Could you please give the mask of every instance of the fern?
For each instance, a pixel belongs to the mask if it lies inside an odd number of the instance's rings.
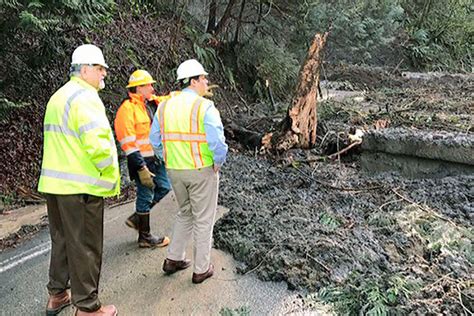
[[[331,286],[323,288],[319,291],[317,296],[322,300],[326,302],[332,303],[339,314],[350,315],[368,315],[381,316],[394,314],[398,311],[397,307],[404,299],[408,299],[416,290],[420,288],[420,283],[405,278],[399,275],[378,275],[370,276],[354,273],[348,282],[343,286]]]
[[[319,220],[319,222],[323,225],[327,227],[331,230],[335,230],[336,228],[340,227],[341,224],[339,220],[333,216],[332,216],[326,212],[322,214]]]
[[[72,26],[92,27],[95,23],[107,18],[114,9],[115,3],[113,0],[102,0],[104,1],[94,0],[86,1],[72,0],[52,1],[38,0],[26,1],[11,0],[9,1],[1,1],[2,11],[8,18],[8,23],[13,30],[16,26],[30,31],[34,31],[40,33],[47,33],[50,31],[59,31]]]

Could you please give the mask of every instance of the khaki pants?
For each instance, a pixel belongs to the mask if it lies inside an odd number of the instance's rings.
[[[212,236],[216,212],[219,181],[219,174],[215,173],[212,167],[201,168],[203,169],[189,170],[185,170],[167,169],[179,207],[172,236],[171,242],[168,248],[168,253],[167,257],[172,260],[181,260],[185,259],[185,251],[188,242],[192,235],[193,241],[194,273],[203,273],[207,272],[210,262],[210,255]]]
[[[88,312],[96,311],[102,306],[98,298],[98,291],[100,272],[102,260],[103,240],[104,198],[85,194],[69,195],[62,195],[46,194],[50,233],[52,244],[49,274],[48,292],[52,295],[60,293],[68,287],[68,281],[70,281],[73,304],[80,310]]]

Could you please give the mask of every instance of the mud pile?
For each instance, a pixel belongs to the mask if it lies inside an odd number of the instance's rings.
[[[387,120],[392,127],[408,126],[412,128],[434,131],[449,131],[465,133],[473,132],[474,120],[473,112],[474,104],[473,100],[474,92],[474,75],[438,74],[434,73],[423,76],[408,76],[404,73],[398,73],[381,69],[353,66],[335,67],[329,70],[329,74],[321,78],[330,80],[332,85],[337,85],[338,89],[349,91],[360,91],[364,98],[362,102],[354,102],[351,98],[340,102],[332,100],[319,105],[318,111],[321,119],[326,121],[333,126],[341,127],[344,123],[366,128],[378,120]]]
[[[338,314],[472,314],[474,298],[474,248],[474,177],[471,172],[473,127],[472,99],[474,88],[474,77],[441,74],[412,77],[377,69],[350,66],[330,70],[329,82],[346,91],[358,90],[362,98],[351,97],[325,100],[318,105],[318,147],[310,150],[292,150],[275,157],[262,157],[249,153],[232,153],[222,173],[220,203],[231,209],[215,226],[215,245],[231,253],[241,262],[241,273],[255,272],[264,280],[287,281],[289,288],[306,291],[305,304],[317,306],[322,302],[331,302]],[[366,144],[341,156],[334,162],[329,162],[326,155],[348,145],[340,142],[340,137],[355,129],[364,130],[368,136]],[[374,172],[363,167],[364,157],[360,151],[378,154],[369,163],[376,166],[388,161],[391,168]],[[248,117],[238,124],[246,127],[263,125],[272,115],[265,117]],[[405,167],[415,177],[407,178],[395,173]],[[404,157],[403,164],[390,162],[387,155]],[[443,162],[456,163],[456,169],[448,170]],[[437,162],[432,164],[420,163],[422,159]]]
[[[434,75],[412,77],[382,70],[350,66],[331,70],[327,78],[341,89],[360,92],[363,98],[328,99],[318,105],[319,122],[325,126],[318,135],[319,147],[307,151],[293,150],[276,157],[263,157],[241,152],[231,154],[222,173],[220,203],[231,209],[215,226],[215,245],[233,254],[241,263],[241,273],[255,272],[263,280],[286,281],[289,287],[307,293],[308,310],[322,302],[331,302],[338,314],[470,314],[473,310],[474,251],[472,246],[474,238],[474,176],[465,170],[472,160],[472,100],[474,81],[472,76]],[[416,154],[416,159],[443,159],[460,164],[459,157],[463,157],[459,174],[450,176],[438,171],[437,177],[403,177],[394,172],[370,174],[362,170],[364,147],[352,150],[333,163],[327,160],[325,147],[343,148],[348,145],[338,141],[342,135],[355,128],[364,130],[368,135],[367,146],[372,141],[370,148],[405,157]],[[412,169],[419,169],[419,164],[406,160]],[[256,120],[261,123],[265,118],[249,118],[249,126]],[[425,168],[421,174],[433,173],[433,169]],[[389,127],[381,131],[369,131]]]
[[[316,163],[283,168],[273,165],[269,161],[240,154],[231,154],[222,173],[220,202],[231,210],[215,226],[215,245],[233,254],[242,263],[241,272],[255,271],[261,279],[277,281],[285,280],[290,288],[318,292],[318,298],[342,304],[339,311],[359,311],[366,304],[370,291],[378,291],[381,297],[368,307],[374,308],[379,303],[400,312],[462,313],[463,309],[458,297],[468,298],[473,275],[472,264],[472,226],[474,219],[474,176],[465,176],[420,180],[408,180],[392,175],[370,178],[361,175],[355,165]]]

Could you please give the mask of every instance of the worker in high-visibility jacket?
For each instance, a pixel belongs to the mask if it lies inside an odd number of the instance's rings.
[[[49,271],[47,315],[55,315],[65,307],[73,302],[77,309],[76,315],[116,315],[117,311],[114,305],[102,306],[98,298],[98,286],[102,259],[103,243],[104,197],[118,195],[120,190],[120,175],[116,148],[110,124],[107,118],[104,106],[98,94],[105,86],[104,80],[107,66],[101,50],[94,45],[87,44],[77,47],[72,55],[70,80],[52,95],[47,105],[44,121],[44,134],[43,157],[38,192],[45,192],[51,240],[51,257]]]
[[[192,59],[184,62],[177,68],[177,79],[184,88],[182,92],[160,103],[153,122],[150,135],[150,139],[157,157],[164,160],[179,207],[171,241],[166,258],[162,267],[165,273],[171,274],[189,267],[191,262],[185,255],[186,245],[193,236],[194,270],[192,283],[200,283],[214,274],[214,268],[210,259],[211,242],[217,204],[219,181],[219,171],[225,160],[228,148],[226,144],[220,115],[213,102],[203,97],[208,91],[207,73],[197,60]]]
[[[154,95],[153,85],[155,81],[146,70],[136,70],[130,76],[127,87],[129,98],[124,100],[117,112],[114,125],[117,138],[127,158],[129,174],[136,184],[137,192],[135,211],[125,222],[127,226],[138,230],[138,247],[163,247],[168,245],[170,240],[167,236],[157,237],[150,233],[150,212],[153,206],[157,203],[169,192],[171,188],[164,164],[154,156],[154,152],[149,140],[150,129],[152,120],[159,102],[168,98]]]

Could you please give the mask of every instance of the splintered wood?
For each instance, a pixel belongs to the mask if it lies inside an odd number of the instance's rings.
[[[316,142],[317,116],[317,97],[320,73],[320,67],[322,63],[322,52],[325,45],[328,34],[327,32],[322,35],[316,34],[305,61],[300,71],[298,84],[286,117],[282,123],[282,127],[279,133],[269,134],[265,135],[263,144],[265,149],[271,150],[284,151],[294,147],[305,148],[311,148],[315,146]]]

